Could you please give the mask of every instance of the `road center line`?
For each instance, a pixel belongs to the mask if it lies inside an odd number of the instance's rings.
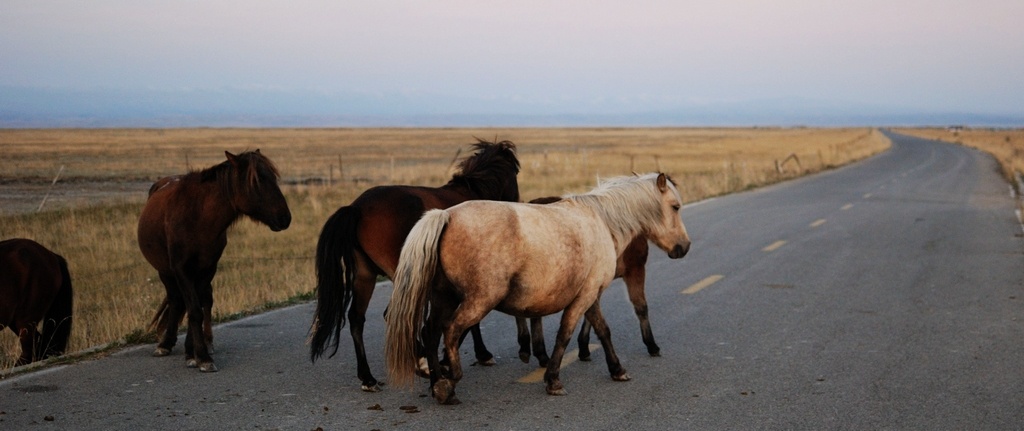
[[[719,275],[711,275],[692,285],[681,292],[683,294],[693,294],[721,280],[725,276]]]
[[[853,204],[852,203],[848,203],[839,209],[844,210],[848,210],[852,208],[853,206]]]
[[[820,226],[826,223],[826,219],[818,219],[810,224],[811,229],[812,228],[815,228]]]
[[[547,369],[546,368],[539,368],[527,375],[517,380],[518,383],[537,383],[543,381],[544,375]],[[567,351],[563,357],[563,359],[559,369],[564,369],[565,367],[578,360],[578,349],[574,349],[570,351]],[[591,351],[601,348],[600,344],[590,344],[589,347]]]
[[[762,251],[767,252],[771,252],[776,250],[785,244],[787,242],[784,240],[779,240],[763,248]]]
[[[863,198],[866,199],[870,198],[872,195],[872,193],[867,193],[863,195]]]

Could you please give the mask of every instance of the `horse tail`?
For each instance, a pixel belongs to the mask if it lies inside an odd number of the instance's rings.
[[[62,355],[66,350],[72,327],[73,299],[73,292],[70,274],[66,260],[57,255],[62,280],[54,300],[47,312],[44,321],[42,335],[43,349],[44,353],[43,358]]]
[[[350,304],[354,287],[356,235],[361,216],[359,209],[350,205],[339,209],[325,222],[318,240],[315,263],[317,279],[317,308],[309,337],[311,361],[315,361],[324,354],[330,344],[333,348],[331,358],[337,353],[341,330],[345,324],[345,314]]]
[[[439,265],[439,241],[450,217],[446,210],[432,210],[425,213],[410,232],[402,248],[394,280],[394,288],[386,316],[385,353],[390,383],[400,386],[411,386],[417,364],[417,340],[423,328],[428,296],[434,281]],[[437,347],[427,345],[428,349]]]

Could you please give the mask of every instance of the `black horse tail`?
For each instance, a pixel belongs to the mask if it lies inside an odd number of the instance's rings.
[[[315,361],[324,354],[329,345],[333,348],[330,357],[337,353],[341,330],[345,324],[345,315],[351,301],[355,275],[355,264],[356,232],[361,216],[359,209],[350,205],[339,209],[325,222],[318,241],[316,254],[317,296],[317,309],[310,331],[311,361]]]
[[[51,356],[61,356],[66,350],[72,327],[73,299],[73,290],[67,263],[63,257],[57,256],[59,264],[62,283],[55,298],[45,316],[41,338],[44,359]]]

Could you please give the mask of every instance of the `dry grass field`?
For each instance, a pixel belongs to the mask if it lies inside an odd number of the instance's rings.
[[[1024,181],[1024,166],[1024,129],[969,129],[953,130],[942,128],[918,128],[914,129],[899,129],[898,132],[910,135],[965,145],[985,151],[993,155],[1000,163],[1004,177],[1012,184],[1021,184],[1018,182]],[[1017,192],[1024,193],[1024,189]]]
[[[247,220],[234,225],[214,283],[215,319],[224,320],[288,302],[310,298],[314,284],[313,256],[320,228],[330,214],[369,187],[382,184],[442,185],[452,176],[455,157],[464,157],[475,137],[516,142],[522,167],[519,179],[522,199],[588,191],[600,177],[661,170],[675,177],[687,202],[739,191],[838,166],[886,150],[890,142],[875,129],[688,129],[482,129],[212,129],[0,130],[0,238],[28,237],[67,257],[75,288],[75,317],[70,352],[115,343],[152,340],[146,328],[164,292],[154,271],[142,258],[135,241],[136,221],[150,183],[159,177],[210,166],[224,160],[223,151],[237,152],[258,148],[278,165],[293,218],[290,229],[277,233]],[[10,369],[18,349],[15,336],[6,330],[0,334],[0,370]],[[35,211],[49,191],[65,190],[48,200],[42,212]],[[60,171],[60,181],[51,188],[51,180]]]

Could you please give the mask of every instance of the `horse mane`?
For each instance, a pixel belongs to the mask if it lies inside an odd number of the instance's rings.
[[[507,187],[509,178],[515,178],[520,170],[520,164],[516,156],[516,147],[513,142],[506,140],[495,142],[490,142],[477,138],[477,143],[472,145],[476,152],[462,161],[459,166],[459,172],[454,175],[445,187],[464,186],[481,197],[498,197]],[[518,200],[518,187],[516,187],[516,200]]]
[[[624,244],[637,235],[646,231],[647,227],[660,223],[662,215],[661,208],[660,193],[657,188],[656,181],[660,173],[650,173],[642,175],[617,177],[602,180],[597,187],[585,194],[563,196],[563,199],[591,209],[606,223],[617,243]],[[674,191],[676,182],[666,176]]]
[[[258,190],[260,186],[261,174],[270,176],[276,180],[281,176],[275,164],[269,159],[261,154],[258,149],[254,151],[247,151],[234,156],[235,162],[229,159],[214,166],[198,171],[194,171],[189,174],[196,174],[201,182],[208,182],[213,181],[221,185],[223,192],[229,196],[235,193],[241,193],[251,190]],[[235,163],[243,167],[246,180],[244,184],[239,184],[233,173]]]

